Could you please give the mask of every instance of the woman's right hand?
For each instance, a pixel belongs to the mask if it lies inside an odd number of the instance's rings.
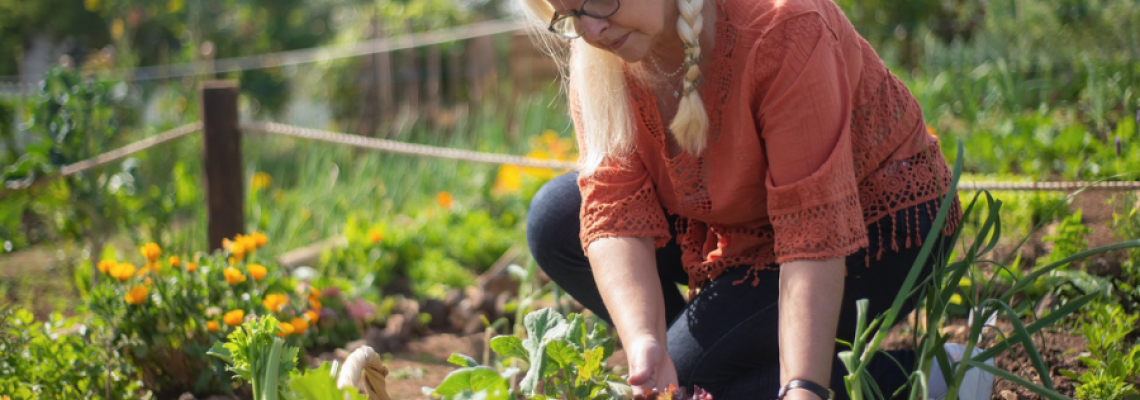
[[[676,369],[666,349],[665,345],[652,336],[646,335],[624,343],[630,370],[628,382],[632,387],[635,395],[643,395],[650,389],[664,390],[668,385],[678,385]]]

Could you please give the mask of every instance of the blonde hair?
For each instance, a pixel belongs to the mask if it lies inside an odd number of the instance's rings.
[[[522,0],[526,16],[537,31],[538,44],[559,63],[565,90],[574,89],[580,114],[580,127],[585,149],[580,149],[582,156],[579,161],[580,173],[584,176],[592,175],[606,159],[618,159],[634,150],[634,112],[626,94],[622,59],[613,53],[593,47],[583,41],[572,41],[568,62],[560,50],[556,36],[545,31],[555,11],[547,0]],[[699,63],[701,54],[699,37],[703,26],[702,11],[704,0],[676,0],[680,12],[677,22],[678,34],[684,43],[686,72],[684,76],[683,91],[677,112],[669,126],[682,150],[695,155],[703,151],[706,145],[709,120],[697,87],[700,81]]]

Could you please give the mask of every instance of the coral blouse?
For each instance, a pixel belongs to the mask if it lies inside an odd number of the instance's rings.
[[[877,239],[889,251],[898,251],[898,245],[890,234],[907,236],[905,246],[922,244],[916,226],[919,218],[935,218],[938,200],[950,189],[951,172],[939,148],[937,138],[927,133],[919,104],[831,0],[723,0],[718,3],[718,19],[710,63],[702,71],[706,84],[701,90],[710,122],[707,150],[696,157],[685,152],[669,156],[665,125],[661,119],[653,92],[626,72],[627,94],[635,114],[635,150],[624,162],[606,161],[593,176],[578,178],[582,197],[580,238],[584,249],[601,237],[652,237],[659,248],[672,240],[666,213],[676,216],[675,228],[691,290],[698,289],[730,267],[750,267],[750,272],[777,269],[779,264],[797,260],[820,260],[850,255]],[[923,205],[880,237],[868,238],[867,225],[917,205]],[[962,213],[957,198],[943,231],[949,235],[956,229]],[[572,115],[579,134],[579,148],[584,151],[574,88],[570,88]]]

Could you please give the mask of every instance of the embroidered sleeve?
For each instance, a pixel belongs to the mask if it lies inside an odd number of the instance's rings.
[[[771,79],[759,85],[763,90],[757,94],[756,117],[768,165],[766,180],[769,214],[774,231],[776,263],[800,260],[820,260],[849,255],[868,244],[853,163],[850,124],[852,86],[836,36],[818,14],[806,14],[785,21],[754,50],[757,69],[771,69]]]
[[[625,160],[607,160],[590,176],[579,175],[578,183],[582,197],[580,239],[584,252],[597,239],[613,237],[644,237],[653,238],[656,247],[663,247],[671,238],[667,222],[652,181],[645,166],[635,151]],[[569,91],[572,117],[578,141],[580,157],[584,159],[586,152],[579,109],[577,103],[576,92],[572,86]]]

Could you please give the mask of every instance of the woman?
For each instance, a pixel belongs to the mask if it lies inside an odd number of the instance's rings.
[[[630,382],[638,391],[676,383],[708,389],[717,399],[775,398],[780,388],[792,382],[783,399],[827,398],[829,387],[842,397],[844,367],[835,360],[837,337],[850,342],[854,336],[855,300],[868,298],[873,315],[889,308],[916,256],[949,185],[951,173],[934,137],[927,133],[918,104],[831,0],[522,0],[529,17],[551,37],[569,40],[568,93],[580,151],[580,172],[552,180],[535,196],[528,219],[528,241],[537,262],[557,283],[588,308],[614,324],[629,358]],[[880,356],[871,371],[886,394],[905,383],[907,372]],[[936,250],[948,251],[947,236],[955,230],[962,212],[956,198]],[[690,299],[687,303],[675,284],[688,284]],[[899,354],[903,365],[913,365],[913,352]]]

